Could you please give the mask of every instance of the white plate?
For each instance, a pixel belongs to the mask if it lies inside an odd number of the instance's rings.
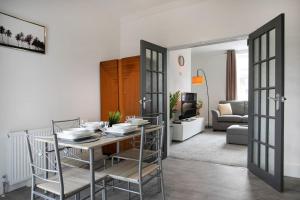
[[[71,140],[75,140],[90,137],[94,135],[94,132],[91,131],[84,128],[69,128],[71,129],[66,129],[61,132],[57,133],[57,137],[60,139]]]
[[[114,135],[121,136],[122,136],[135,131],[137,130],[137,127],[132,126],[134,127],[130,128],[123,129],[119,128],[115,128],[111,127],[109,128],[104,132],[109,133],[110,133]]]
[[[131,120],[130,123],[132,125],[137,125],[138,126],[143,125],[149,123],[149,122],[150,121],[141,119],[139,120]]]
[[[89,130],[93,131],[97,130],[101,128],[101,126],[100,122],[88,122],[83,124],[82,125],[82,126]]]
[[[116,124],[112,125],[112,128],[116,130],[120,130],[121,132],[124,131],[131,131],[136,129],[138,127],[135,125],[133,125],[129,123],[118,123],[120,124]]]

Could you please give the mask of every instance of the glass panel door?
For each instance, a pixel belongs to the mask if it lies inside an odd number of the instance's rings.
[[[284,109],[283,98],[284,92],[284,71],[283,54],[284,48],[283,31],[284,15],[282,14],[251,34],[248,41],[249,45],[249,132],[248,167],[250,171],[281,192],[283,189],[283,115]]]
[[[159,116],[166,124],[167,120],[167,82],[166,78],[167,66],[167,49],[163,47],[141,40],[141,98],[142,102],[141,116],[148,116],[153,117]],[[165,158],[167,155],[167,134],[164,133],[164,138],[163,157]],[[165,133],[166,133],[166,126],[165,128]]]

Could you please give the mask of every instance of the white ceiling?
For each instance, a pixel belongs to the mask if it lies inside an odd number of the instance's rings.
[[[216,44],[211,45],[203,46],[192,48],[192,55],[204,54],[218,52],[225,51],[231,49],[235,49],[233,50],[240,51],[247,50],[248,48],[247,44],[247,40],[238,40],[240,41],[235,41],[222,43]]]
[[[113,7],[116,12],[116,14],[120,16],[124,16],[136,13],[136,12],[140,12],[140,11],[149,9],[163,5],[175,2],[182,2],[185,0],[101,0],[102,6],[109,7]]]

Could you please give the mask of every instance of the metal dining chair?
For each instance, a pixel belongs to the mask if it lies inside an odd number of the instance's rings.
[[[114,157],[122,160],[119,163],[115,164],[110,168],[104,171],[113,181],[116,180],[127,183],[127,188],[122,187],[117,185],[118,184],[113,183],[112,188],[127,191],[130,199],[130,195],[131,193],[139,195],[140,200],[143,200],[143,186],[151,180],[156,177],[158,178],[159,184],[161,191],[163,200],[165,199],[164,186],[163,180],[162,161],[162,150],[164,130],[164,126],[160,125],[159,131],[154,131],[154,133],[158,134],[158,144],[157,149],[151,150],[152,153],[148,155],[144,149],[146,145],[146,135],[145,131],[149,132],[151,129],[145,130],[144,126],[141,127],[141,133],[138,152],[138,157],[136,151],[134,156],[124,156],[124,154],[116,155]],[[132,184],[138,185],[138,191],[131,189]],[[150,159],[148,158],[156,154],[156,159]]]
[[[89,155],[87,151],[85,151],[75,150],[71,148],[64,148],[63,151],[63,157],[61,161],[63,165],[69,166],[70,167],[74,167],[87,168],[88,166],[85,162],[79,161],[82,160],[88,161],[89,157]],[[74,118],[76,119],[65,120],[55,121],[57,120],[52,120],[52,127],[53,133],[57,133],[70,128],[80,128],[80,118]],[[96,169],[101,167],[105,168],[106,166],[106,162],[107,156],[103,155],[101,146],[100,148],[94,150],[94,156],[95,154],[94,160],[95,164],[94,164]]]
[[[53,138],[52,142],[47,143],[49,148],[52,149],[53,156],[49,153],[45,154],[45,150],[41,143],[45,143],[45,141],[40,141],[41,138],[28,135],[30,134],[26,130],[26,137],[32,177],[31,200],[35,199],[35,197],[40,197],[44,199],[51,200],[59,199],[63,200],[69,197],[75,196],[76,200],[80,199],[80,191],[84,190],[90,186],[90,174],[89,170],[84,169],[80,168],[69,168],[65,170],[62,169],[61,161],[60,156],[60,151],[56,133],[49,137]],[[105,179],[106,174],[99,172],[95,172],[95,180],[97,183]],[[46,159],[47,159],[52,166],[45,167],[45,163],[40,161]],[[104,188],[100,188],[101,191]]]
[[[132,142],[132,148],[126,150],[112,155],[112,165],[113,167],[115,160],[125,159],[129,160],[129,159],[138,161],[139,157],[139,148],[136,146],[139,146],[140,140],[133,139]],[[148,158],[153,156],[158,148],[159,143],[159,139],[158,134],[153,133],[153,134],[150,133],[144,136],[144,143],[145,147],[143,152],[144,154],[144,158]],[[153,127],[158,126],[163,124],[161,118],[158,116],[154,117],[140,117],[149,121],[148,127],[151,126]]]

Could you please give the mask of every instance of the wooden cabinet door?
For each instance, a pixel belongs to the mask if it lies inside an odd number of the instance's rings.
[[[112,111],[114,112],[115,111],[119,110],[119,88],[118,67],[118,60],[111,60],[109,61],[105,61],[100,63],[100,94],[101,103],[100,101],[101,107],[101,120],[104,121],[108,121],[108,113]]]
[[[135,56],[133,57],[129,57],[121,59],[119,65],[119,104],[120,110],[122,114],[122,121],[125,121],[126,116],[133,115],[140,116],[140,106],[139,102],[140,96],[140,56]],[[127,140],[120,143],[120,151],[123,151],[132,148],[131,140]]]
[[[140,106],[139,102],[140,96],[140,56],[131,57],[125,58],[118,60],[113,60],[101,62],[100,64],[101,104],[101,121],[108,121],[108,112],[119,110],[122,115],[121,122],[125,121],[126,116],[131,115],[140,115]],[[112,154],[116,152],[116,144],[111,144],[103,147],[103,154]],[[127,140],[120,143],[120,151],[123,151],[127,149],[132,148],[131,140]]]
[[[134,115],[139,116],[140,114],[140,106],[139,102],[140,96],[140,57],[138,56],[133,56],[135,57],[130,57],[124,58],[120,60],[119,69],[119,102],[120,110],[122,114],[122,120],[124,121],[127,115]]]

